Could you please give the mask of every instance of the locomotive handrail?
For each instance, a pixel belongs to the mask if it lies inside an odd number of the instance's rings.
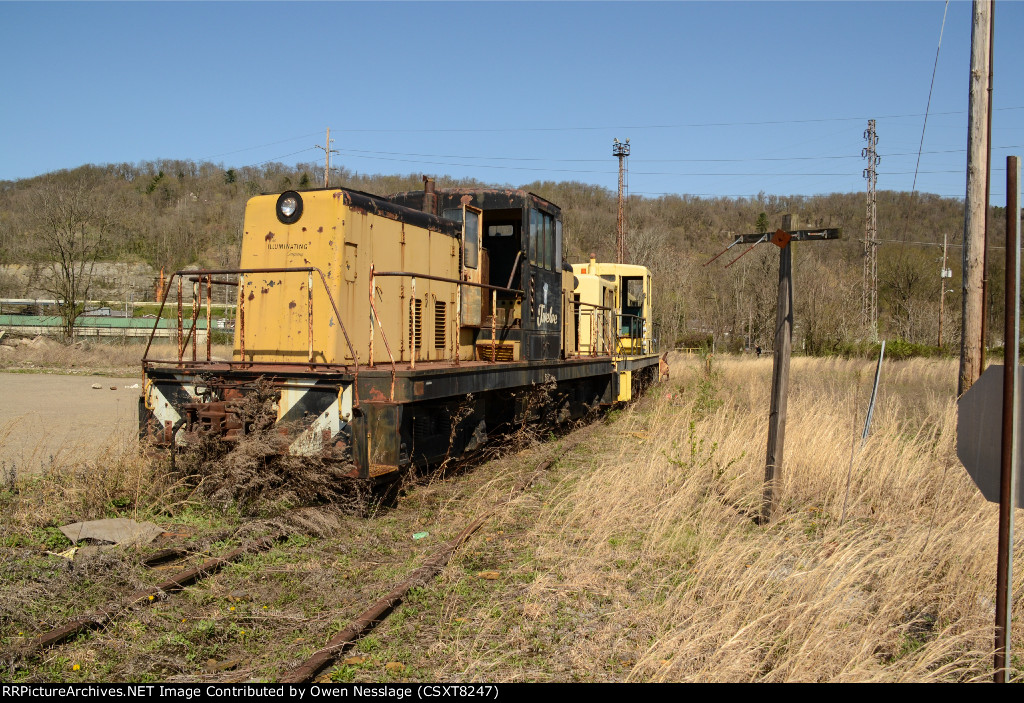
[[[371,276],[384,277],[411,277],[414,286],[417,278],[449,283],[459,286],[459,292],[457,296],[461,301],[461,286],[465,285],[492,291],[491,331],[491,362],[496,363],[495,347],[496,343],[496,323],[495,319],[496,297],[497,292],[511,293],[520,296],[526,295],[523,290],[485,284],[420,273],[403,271],[371,272]],[[454,363],[459,364],[459,352],[456,338]],[[413,350],[411,361],[413,368],[415,367],[415,351]],[[372,322],[371,324],[371,343],[372,341]],[[383,328],[381,328],[382,337],[384,335]],[[504,329],[509,328],[506,323]],[[457,310],[457,320],[459,314]],[[394,361],[392,356],[392,366]]]
[[[288,267],[182,270],[174,271],[169,278],[161,298],[161,302],[153,329],[150,335],[141,361],[144,365],[148,363],[174,363],[162,360],[150,359],[149,354],[174,278],[178,277],[178,334],[179,344],[178,365],[183,365],[182,333],[182,279],[188,275],[197,289],[200,280],[206,278],[208,291],[212,291],[212,284],[239,286],[242,294],[241,282],[232,284],[228,281],[213,281],[213,275],[240,275],[265,273],[307,273],[309,277],[308,287],[309,305],[308,315],[309,319],[310,357],[307,363],[311,368],[321,366],[349,366],[344,364],[327,364],[313,361],[312,350],[312,272],[318,273],[352,357],[354,369],[355,402],[358,406],[358,376],[359,366],[358,357],[345,327],[324,273],[319,267]],[[240,350],[242,358],[238,365],[245,365],[244,352],[244,295],[239,306],[239,317],[242,323],[240,334]],[[207,341],[207,363],[212,361],[210,349],[210,327],[212,295],[207,295],[208,316]],[[193,303],[193,326],[189,333],[189,341],[197,321],[196,301],[194,296]],[[291,362],[260,362],[277,365]],[[199,363],[193,358],[193,364]],[[196,348],[193,342],[193,353]],[[234,365],[233,361],[228,365]]]
[[[378,277],[386,276],[395,277],[405,276],[469,286],[482,288],[501,292],[512,293],[520,295],[524,294],[523,290],[509,288],[455,279],[412,272],[398,271],[390,271],[386,272],[376,272],[374,275]]]
[[[614,353],[613,345],[608,334],[609,319],[607,313],[613,312],[613,308],[599,305],[582,301],[571,301],[578,307],[588,307],[594,309],[586,311],[580,310],[579,315],[591,317],[591,332],[592,340],[590,344],[590,356],[596,356],[597,348],[597,335],[596,326],[594,320],[599,310],[600,312],[601,336],[607,347],[610,355]]]
[[[374,266],[371,262],[369,276],[369,282],[370,286],[369,301],[371,310],[369,336],[369,365],[372,369],[374,365],[373,351],[374,327],[375,322],[380,330],[383,341],[391,363],[392,371],[391,375],[392,377],[390,393],[390,401],[394,402],[394,391],[396,376],[396,366],[394,358],[387,340],[386,334],[380,322],[376,310],[374,301],[376,289],[375,282],[375,273]]]
[[[643,326],[644,318],[640,315],[625,313],[618,313],[620,321],[617,327],[619,331],[617,337],[620,341],[617,347],[621,349],[621,341],[624,337],[629,339],[631,343],[631,348],[635,348],[635,343],[639,338],[642,350],[644,345],[643,330]],[[622,322],[628,319],[629,325],[629,333],[626,335],[621,334]]]

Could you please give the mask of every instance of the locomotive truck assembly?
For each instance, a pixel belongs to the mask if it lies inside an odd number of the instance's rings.
[[[167,282],[163,303],[178,306],[177,356],[171,359],[150,358],[150,343],[143,357],[143,390],[139,402],[140,436],[171,449],[207,432],[233,442],[249,431],[240,409],[247,396],[270,388],[276,407],[276,431],[288,438],[288,452],[344,462],[353,478],[389,479],[410,465],[423,465],[477,447],[489,437],[541,415],[555,423],[577,418],[598,407],[628,401],[657,377],[659,360],[652,326],[651,275],[643,266],[590,262],[570,265],[563,260],[561,211],[554,203],[519,189],[436,189],[428,178],[423,190],[380,197],[340,187],[257,196],[247,203],[238,269],[176,271]],[[208,334],[202,350],[197,333],[200,314],[210,320],[214,286],[237,286],[237,308],[231,360],[214,360]]]

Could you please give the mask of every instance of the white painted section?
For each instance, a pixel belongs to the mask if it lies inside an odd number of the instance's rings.
[[[332,438],[340,432],[342,426],[350,421],[352,417],[352,385],[343,386],[343,391],[335,401],[311,423],[310,427],[300,434],[290,446],[289,451],[290,455],[307,456],[320,453],[324,448],[324,430],[328,430]],[[282,392],[282,401],[285,396]]]
[[[152,409],[153,414],[163,428],[168,420],[174,425],[181,420],[181,416],[161,391],[156,382],[147,387],[148,397],[148,402]],[[195,402],[200,398],[194,394],[194,383],[182,383],[181,388],[190,396],[190,401]],[[184,376],[176,376],[177,381],[186,381]],[[182,427],[179,432],[184,431]]]

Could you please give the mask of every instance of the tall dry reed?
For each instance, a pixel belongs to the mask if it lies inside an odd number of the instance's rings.
[[[913,361],[886,364],[870,436],[862,447],[860,438],[874,371],[871,361],[793,359],[779,508],[769,526],[759,526],[755,519],[762,499],[771,360],[726,360],[707,367],[702,359],[676,360],[672,382],[655,387],[648,398],[625,413],[582,454],[543,510],[532,533],[539,573],[527,591],[523,612],[543,619],[576,612],[587,623],[569,651],[570,670],[586,671],[597,660],[627,664],[621,678],[650,681],[883,681],[985,680],[992,673],[997,507],[982,500],[955,456],[955,368],[951,362]],[[1015,588],[1024,586],[1024,572],[1016,570]],[[1014,634],[1014,647],[1024,644],[1019,628]]]

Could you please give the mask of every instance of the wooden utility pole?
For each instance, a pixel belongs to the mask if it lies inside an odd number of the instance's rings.
[[[980,368],[983,372],[985,367],[987,348],[989,341],[988,324],[989,310],[988,287],[988,246],[991,216],[990,208],[991,163],[992,119],[992,98],[994,59],[993,51],[994,41],[994,20],[995,0],[988,0],[989,6],[988,70],[986,105],[986,139],[985,152],[986,156],[985,173],[985,190],[984,211],[985,215],[982,263],[982,296],[981,349]]]
[[[792,338],[793,312],[792,250],[787,240],[780,249],[778,289],[775,331],[773,348],[774,352],[771,401],[768,428],[768,437],[761,522],[768,523],[775,508],[776,484],[781,476],[788,400],[788,385]],[[793,216],[786,214],[783,219],[783,228],[787,233],[794,229]]]
[[[958,389],[960,396],[969,389],[982,373],[982,348],[985,203],[985,193],[988,179],[986,150],[988,129],[987,120],[987,93],[989,68],[990,0],[974,0],[972,30],[969,111],[968,156],[966,185],[963,257],[963,294],[961,348]]]
[[[731,245],[703,265],[709,265],[738,244],[751,245],[725,266],[731,266],[761,243],[769,241],[780,248],[779,278],[775,334],[772,391],[769,416],[768,439],[765,473],[764,494],[760,519],[761,525],[769,522],[775,506],[776,487],[780,479],[783,456],[788,390],[788,384],[793,322],[793,293],[791,241],[823,241],[839,239],[841,231],[837,228],[795,229],[795,218],[789,214],[783,216],[783,228],[770,235],[763,232],[739,235]]]
[[[338,151],[330,148],[331,144],[330,132],[330,128],[327,128],[325,146],[316,145],[316,148],[323,149],[326,155],[325,167],[324,188],[329,188],[330,157],[330,153],[339,153]]]

